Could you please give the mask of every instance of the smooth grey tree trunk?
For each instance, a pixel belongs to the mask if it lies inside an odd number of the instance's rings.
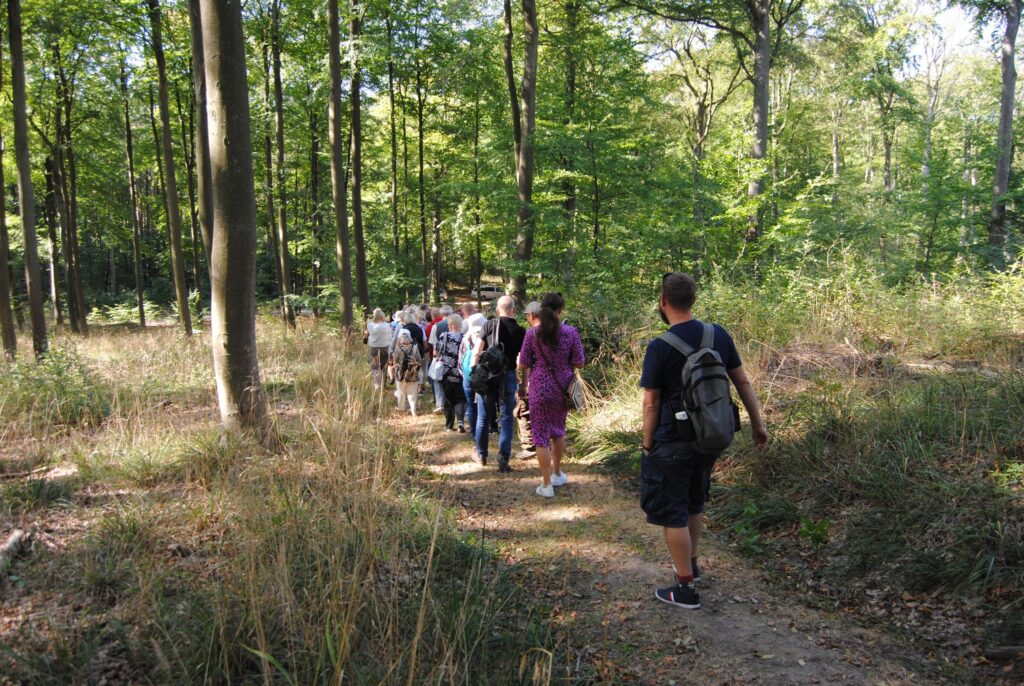
[[[193,85],[195,98],[195,111],[196,123],[195,140],[196,180],[198,200],[198,219],[208,265],[212,250],[213,218],[213,207],[211,179],[211,163],[209,151],[209,142],[207,112],[207,91],[205,75],[203,67],[204,61],[202,29],[199,0],[188,0],[192,54]]]
[[[162,18],[159,0],[148,0],[152,45],[158,73],[158,95],[161,129],[160,144],[163,152],[164,188],[168,227],[172,273],[179,313],[179,320],[186,336],[192,336],[192,325],[185,276],[181,243],[181,233],[182,227],[176,181],[169,107],[169,92],[165,59],[162,41]]]
[[[134,275],[136,286],[136,297],[140,327],[146,327],[142,275],[141,252],[141,235],[138,196],[135,175],[133,145],[133,137],[131,125],[126,61],[122,59],[120,66],[120,84],[123,103],[128,178],[131,214]]]
[[[17,349],[16,329],[11,305],[12,289],[8,229],[6,221],[6,186],[3,161],[6,146],[0,130],[0,337],[7,360],[15,360]],[[3,56],[2,41],[0,41],[0,91],[3,91]]]
[[[753,88],[753,99],[752,118],[754,137],[750,153],[750,158],[756,161],[764,160],[767,156],[769,111],[770,105],[769,80],[772,57],[770,0],[750,0],[747,5],[754,33],[753,48],[754,63],[752,76]],[[762,218],[759,208],[749,217],[746,238],[748,242],[756,241],[760,235]],[[764,181],[761,171],[756,171],[756,177],[748,183],[748,197],[754,198],[762,194]]]
[[[397,144],[396,121],[396,105],[394,79],[394,28],[389,10],[386,16],[386,26],[388,45],[388,55],[387,66],[388,74],[389,114],[391,157],[391,196],[390,200],[392,225],[393,253],[397,262],[400,258],[399,215]]]
[[[278,194],[277,215],[277,251],[276,256],[279,271],[283,318],[289,328],[295,328],[295,317],[291,301],[291,270],[288,249],[287,215],[285,171],[285,154],[283,108],[283,90],[281,72],[280,0],[274,0],[271,9],[271,40],[273,63],[275,133],[276,137],[276,176]]]
[[[340,34],[338,0],[328,0],[328,25],[329,69],[331,85],[329,107],[329,144],[331,148],[331,173],[336,235],[336,249],[340,283],[339,308],[342,331],[350,331],[353,321],[353,305],[352,280],[345,171],[344,166],[344,139],[342,135]]]
[[[17,349],[16,333],[11,303],[11,288],[8,227],[6,221],[6,191],[3,162],[4,150],[4,141],[0,131],[0,337],[7,360],[15,360]],[[2,77],[0,77],[0,87],[2,87]]]
[[[1009,180],[1013,149],[1013,121],[1017,75],[1015,64],[1016,43],[1020,20],[1022,5],[1022,0],[1009,0],[1004,8],[1005,29],[1001,47],[1001,73],[1002,85],[997,145],[999,154],[996,165],[993,188],[993,199],[987,239],[988,259],[992,266],[998,268],[1005,265],[1006,219],[1006,195],[1009,189]]]
[[[503,10],[504,24],[503,47],[503,59],[504,69],[511,107],[511,117],[514,146],[514,160],[515,172],[518,176],[519,169],[520,147],[522,138],[521,129],[521,120],[518,90],[515,83],[513,53],[513,32],[511,0],[504,0]]]
[[[56,193],[54,179],[53,161],[52,157],[47,157],[45,163],[44,179],[46,188],[44,203],[48,234],[47,248],[50,265],[50,298],[51,310],[56,326],[61,326],[64,322],[62,307],[60,302],[61,254],[57,232],[58,224],[58,213]]]
[[[521,140],[517,171],[518,190],[517,231],[515,258],[518,264],[512,279],[512,294],[521,303],[525,302],[527,294],[527,283],[526,270],[533,251],[535,228],[534,208],[532,203],[535,123],[538,50],[538,31],[536,0],[523,0],[524,35],[525,45],[524,73],[521,88]]]
[[[368,314],[370,306],[368,291],[368,277],[362,213],[362,141],[361,118],[361,74],[358,56],[361,29],[360,10],[357,0],[351,0],[350,9],[350,33],[352,64],[350,109],[351,121],[350,125],[351,147],[350,163],[352,174],[352,223],[355,242],[357,293],[364,314]]]
[[[11,94],[13,107],[15,153],[18,175],[19,208],[21,214],[24,243],[25,279],[28,292],[33,338],[33,349],[37,358],[41,358],[47,352],[47,336],[35,226],[35,205],[31,174],[30,155],[26,109],[26,88],[23,51],[20,0],[8,0],[8,17],[12,78]]]
[[[264,190],[267,209],[267,238],[273,265],[278,290],[279,306],[282,318],[286,321],[284,290],[277,236],[274,163],[272,128],[273,105],[271,97],[271,85],[272,76],[269,39],[264,41],[262,54],[263,60],[264,94],[264,107],[265,117],[263,131],[263,149],[265,165]]]
[[[207,95],[209,145],[211,162],[214,226],[210,267],[211,287],[211,338],[218,399],[222,423],[230,431],[254,430],[264,443],[269,443],[266,397],[261,384],[255,329],[256,238],[257,234],[249,106],[244,38],[240,2],[236,0],[200,0]]]

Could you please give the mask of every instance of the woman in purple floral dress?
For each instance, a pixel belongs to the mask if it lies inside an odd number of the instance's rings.
[[[568,407],[566,392],[575,371],[584,365],[584,353],[580,335],[575,328],[561,323],[560,318],[565,305],[561,294],[549,293],[541,301],[540,326],[527,331],[519,359],[519,368],[524,370],[524,381],[518,392],[528,398],[534,443],[543,481],[535,492],[543,497],[554,497],[554,486],[566,485],[568,478],[560,468],[565,451],[565,435]]]

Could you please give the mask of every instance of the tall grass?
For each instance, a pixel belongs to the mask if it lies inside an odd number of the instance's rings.
[[[48,572],[35,589],[60,588],[82,605],[80,612],[55,616],[42,627],[32,623],[0,645],[0,661],[16,681],[43,682],[95,681],[114,652],[131,679],[164,683],[436,683],[457,684],[518,683],[520,657],[545,644],[545,629],[492,550],[459,536],[444,487],[417,482],[412,450],[381,421],[382,399],[372,389],[362,349],[324,327],[308,325],[289,335],[275,322],[260,322],[261,367],[275,404],[282,449],[272,454],[249,440],[221,437],[216,429],[207,351],[201,341],[187,341],[168,331],[101,334],[76,343],[75,363],[89,370],[109,408],[100,426],[62,438],[60,456],[78,465],[83,533],[70,541],[66,552],[38,560]],[[28,489],[17,507],[48,507],[48,500]],[[25,406],[40,427],[55,417]],[[124,631],[105,630],[113,622]],[[52,653],[63,644],[67,654]]]

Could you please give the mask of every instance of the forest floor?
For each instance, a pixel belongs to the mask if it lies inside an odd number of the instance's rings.
[[[493,463],[482,467],[472,461],[469,434],[443,432],[440,414],[421,415],[415,419],[393,415],[392,425],[417,445],[424,468],[449,484],[460,527],[466,534],[480,536],[498,549],[530,596],[551,606],[548,619],[554,635],[553,682],[673,684],[900,684],[945,682],[941,669],[892,634],[857,625],[845,617],[810,608],[730,550],[713,535],[713,518],[699,555],[705,580],[698,584],[704,607],[696,611],[677,609],[655,601],[653,589],[671,583],[671,570],[658,529],[647,524],[627,483],[599,468],[573,462],[571,446],[565,469],[571,481],[550,501],[533,494],[539,475],[535,460],[513,459],[514,473],[501,476]]]

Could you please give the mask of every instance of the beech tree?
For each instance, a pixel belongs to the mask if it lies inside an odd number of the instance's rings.
[[[46,353],[48,345],[46,324],[42,293],[35,224],[35,202],[33,189],[26,109],[26,88],[20,0],[8,0],[7,6],[11,68],[11,76],[15,150],[18,178],[18,196],[24,246],[25,280],[28,292],[34,351],[38,359]]]
[[[200,0],[200,29],[203,40],[204,75],[207,86],[207,110],[213,215],[212,248],[210,266],[211,290],[211,336],[217,392],[222,423],[227,429],[236,431],[255,430],[264,440],[268,439],[266,396],[261,384],[255,332],[256,220],[248,90],[241,7],[235,0]]]
[[[162,37],[162,18],[159,0],[148,0],[152,47],[158,73],[159,112],[161,127],[160,148],[162,152],[162,166],[164,178],[164,193],[170,248],[170,255],[173,281],[176,295],[179,321],[186,335],[192,336],[192,327],[181,245],[181,219],[170,123],[168,77]]]

